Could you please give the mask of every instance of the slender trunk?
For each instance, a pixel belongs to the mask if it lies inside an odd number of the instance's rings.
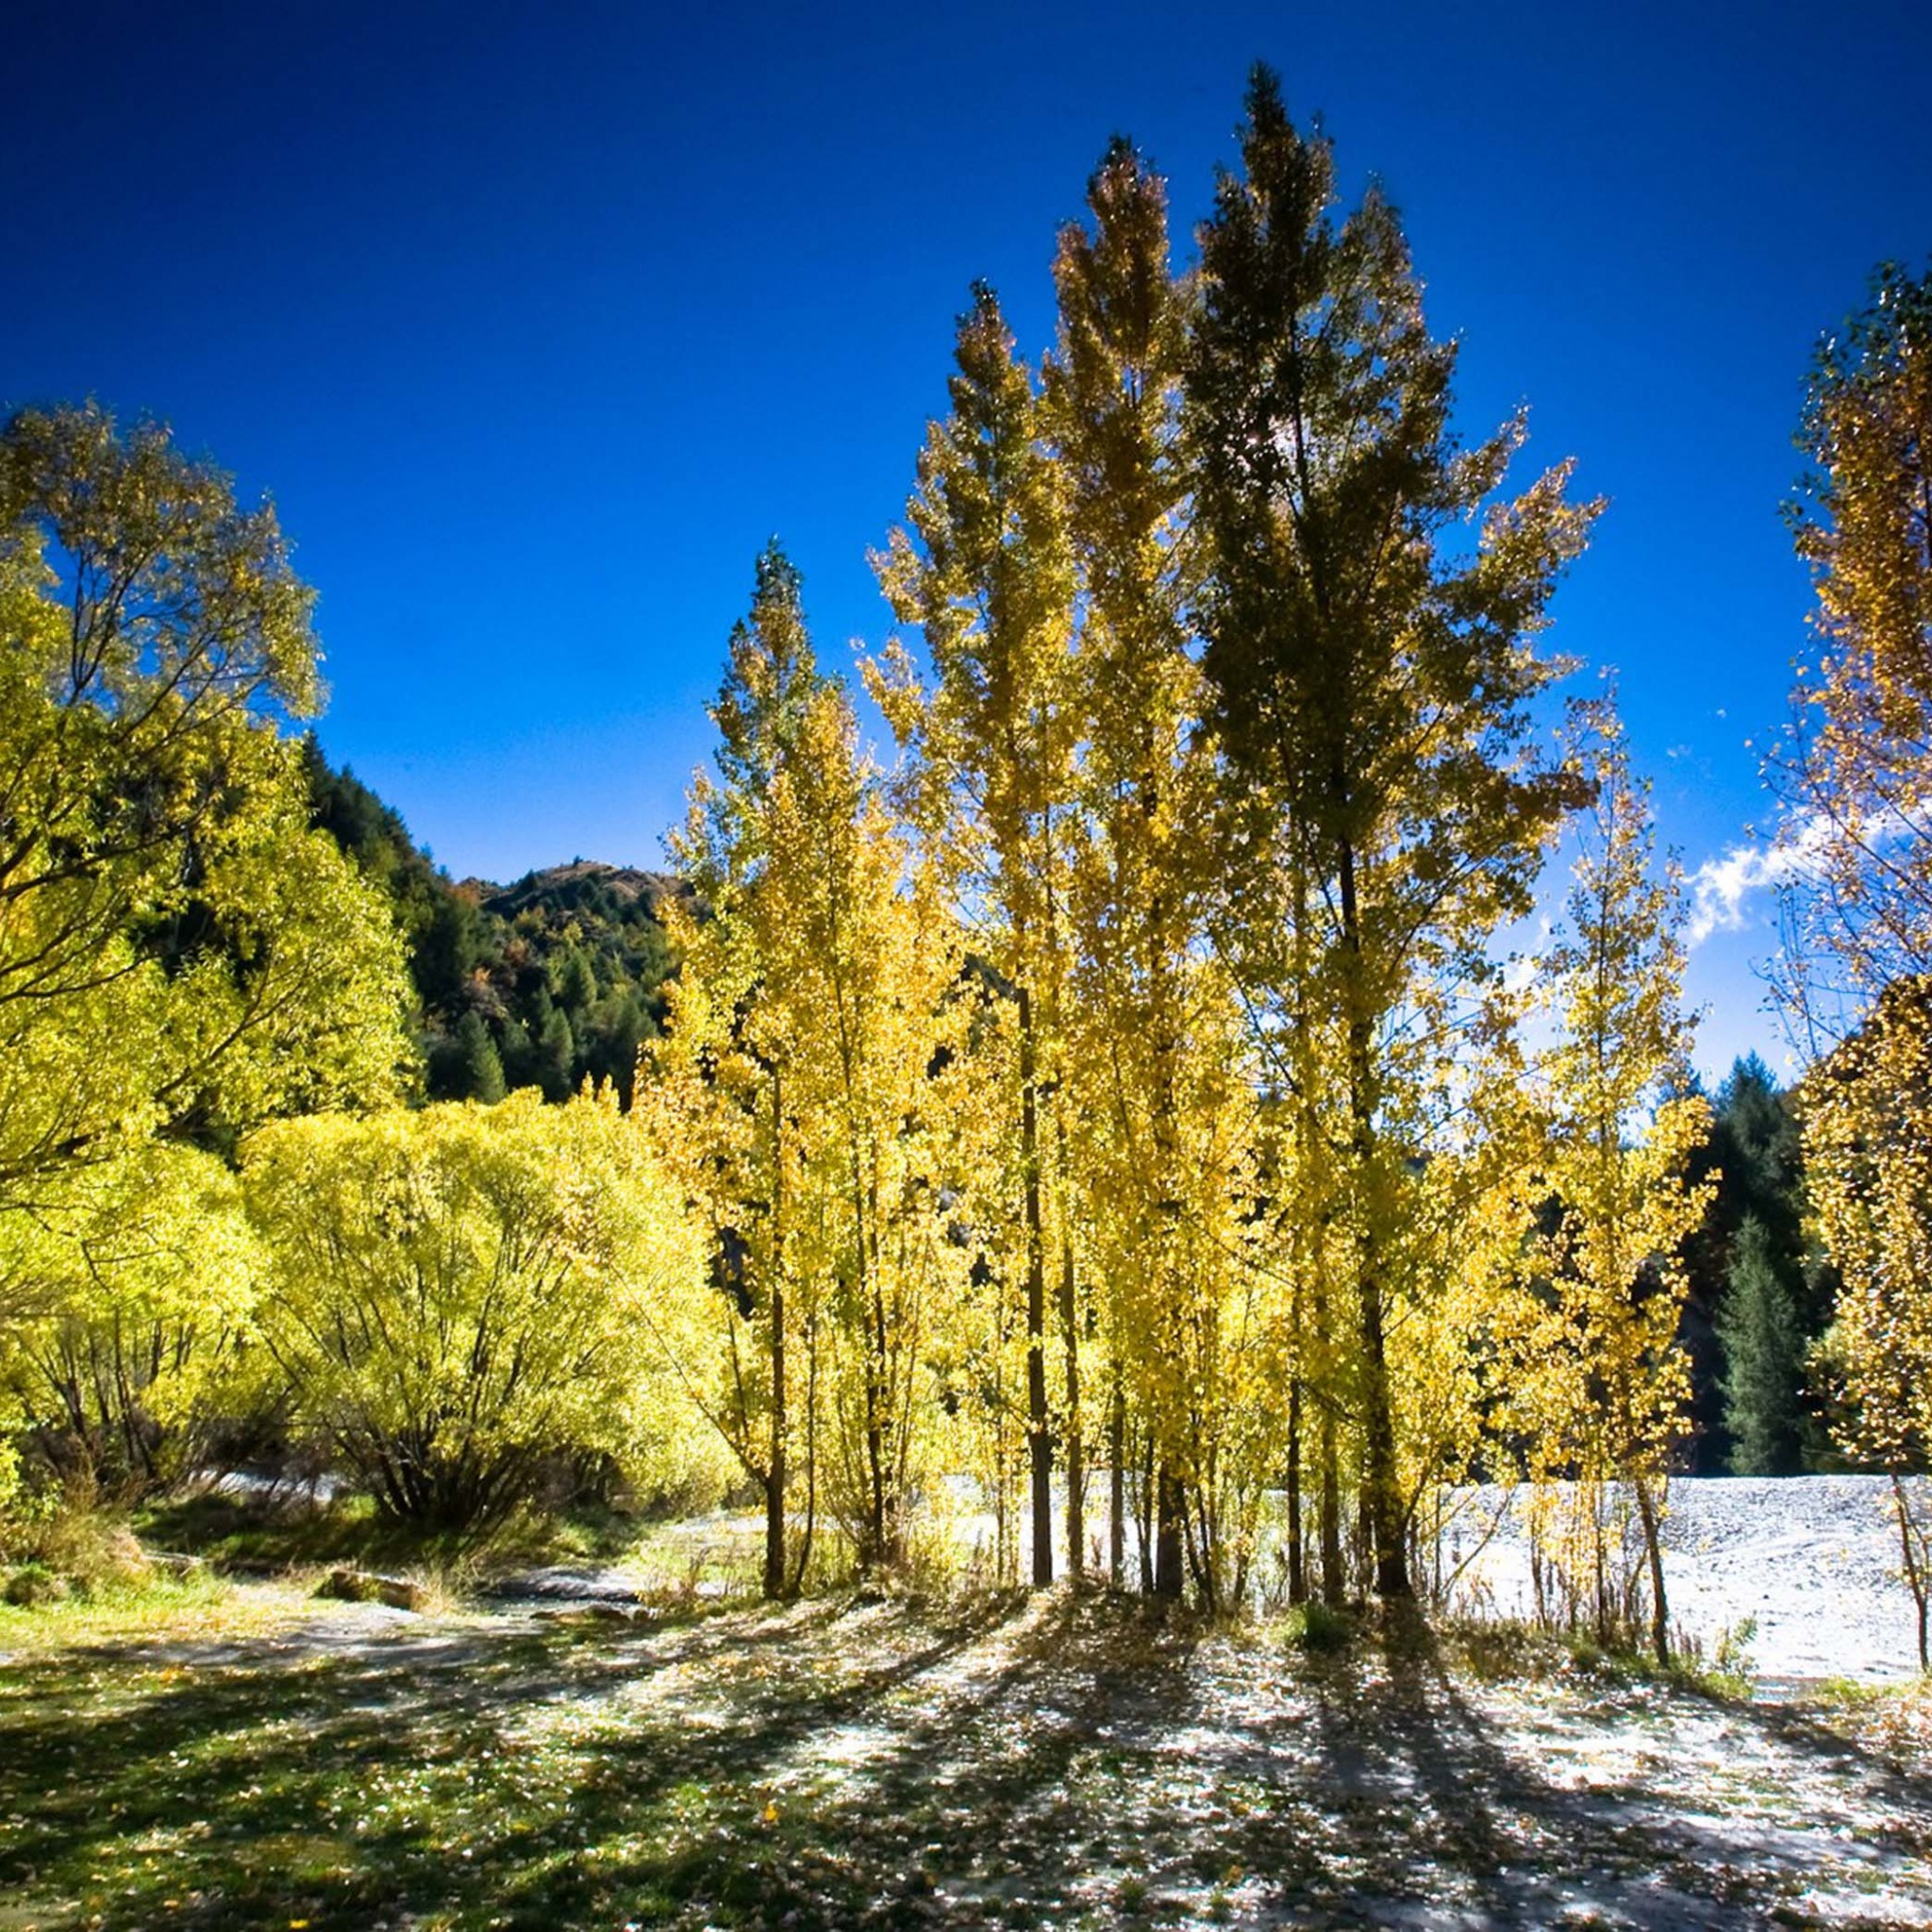
[[[1290,1604],[1302,1604],[1307,1598],[1306,1559],[1302,1525],[1301,1413],[1302,1384],[1298,1375],[1291,1379],[1288,1428],[1286,1488],[1288,1588]]]
[[[1928,1656],[1928,1609],[1932,1609],[1932,1578],[1927,1574],[1924,1536],[1914,1534],[1915,1525],[1905,1478],[1897,1470],[1890,1473],[1893,1502],[1901,1541],[1904,1576],[1915,1603],[1918,1650],[1921,1672],[1932,1671],[1932,1656]]]
[[[1329,1607],[1341,1607],[1346,1600],[1346,1585],[1341,1539],[1339,1447],[1333,1412],[1324,1406],[1320,1431],[1321,1464],[1318,1527],[1321,1552],[1323,1599]]]
[[[1638,1475],[1633,1484],[1643,1533],[1652,1593],[1652,1644],[1658,1667],[1669,1666],[1668,1611],[1660,1538],[1660,1523],[1656,1501],[1647,1476]]]
[[[775,1073],[772,1084],[773,1144],[773,1189],[772,1276],[770,1288],[770,1362],[772,1395],[772,1434],[766,1486],[766,1519],[763,1592],[769,1600],[786,1593],[786,1540],[785,1503],[788,1479],[786,1323],[783,1268],[783,1181],[781,1086]]]
[[[1059,1311],[1065,1349],[1065,1430],[1067,1573],[1077,1589],[1084,1580],[1086,1557],[1084,1427],[1082,1415],[1076,1274],[1070,1231],[1063,1226],[1059,1292]],[[1060,1163],[1063,1175],[1067,1171],[1062,1136]]]
[[[1024,984],[1017,992],[1022,1093],[1022,1157],[1027,1267],[1027,1407],[1030,1474],[1032,1582],[1037,1588],[1051,1584],[1053,1574],[1051,1482],[1053,1451],[1049,1422],[1045,1360],[1045,1267],[1037,1094],[1037,1051],[1030,992]]]
[[[1141,1592],[1150,1595],[1156,1592],[1155,1551],[1155,1447],[1151,1428],[1146,1434],[1139,1476],[1137,1519]]]
[[[791,1585],[791,1593],[797,1594],[803,1590],[812,1547],[816,1508],[816,1440],[818,1354],[815,1318],[808,1311],[806,1321],[805,1341],[807,1350],[808,1374],[806,1395],[806,1485],[805,1518]]]
[[[1384,1291],[1375,1200],[1369,1199],[1357,1216],[1357,1285],[1363,1367],[1364,1501],[1373,1556],[1376,1594],[1388,1599],[1411,1595],[1403,1539],[1392,1409],[1388,1375],[1384,1324]],[[1377,1135],[1374,1115],[1373,1044],[1371,1023],[1364,1008],[1359,920],[1354,846],[1345,837],[1338,844],[1338,886],[1343,946],[1349,968],[1348,1058],[1353,1158],[1357,1190],[1379,1192]]]
[[[1159,1597],[1178,1601],[1184,1591],[1183,1517],[1186,1506],[1185,1487],[1163,1461],[1157,1475],[1157,1511],[1154,1593]]]
[[[1125,1544],[1125,1491],[1124,1471],[1126,1423],[1124,1391],[1116,1367],[1109,1419],[1109,1583],[1114,1590],[1124,1589]]]

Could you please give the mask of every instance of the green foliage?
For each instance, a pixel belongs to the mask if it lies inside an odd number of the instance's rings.
[[[1346,1650],[1357,1635],[1356,1621],[1342,1609],[1333,1608],[1317,1599],[1291,1607],[1283,1624],[1284,1640],[1292,1647],[1310,1654],[1328,1655]]]
[[[546,1109],[535,1093],[520,1093],[493,1108],[448,1105],[362,1118],[317,1117],[264,1128],[245,1148],[244,1192],[269,1257],[259,1331],[291,1389],[296,1424],[325,1440],[371,1489],[384,1513],[431,1527],[460,1531],[490,1525],[538,1491],[554,1460],[601,1455],[620,1459],[648,1487],[679,1473],[687,1418],[671,1366],[692,1348],[697,1256],[680,1213],[608,1095]]]
[[[661,1024],[665,985],[676,967],[660,911],[688,889],[667,876],[579,860],[529,874],[508,889],[475,880],[454,884],[411,840],[402,818],[348,771],[330,768],[311,738],[304,748],[311,814],[368,879],[380,886],[407,945],[415,997],[415,1024],[430,1098],[495,1101],[508,1089],[532,1085],[560,1102],[588,1080],[614,1085],[625,1107],[630,1103],[639,1050]]]
[[[158,1128],[223,1146],[256,1121],[294,1108],[380,1098],[394,1091],[400,1057],[400,952],[382,905],[308,820],[299,752],[276,728],[316,702],[310,593],[293,575],[272,509],[240,509],[225,477],[183,457],[152,424],[125,434],[92,408],[20,414],[0,433],[0,775],[7,837],[0,850],[0,1211],[40,1201],[78,1169]]]
[[[1794,1299],[1779,1267],[1772,1234],[1755,1216],[1747,1216],[1738,1232],[1725,1299],[1719,1312],[1717,1330],[1725,1356],[1723,1384],[1725,1426],[1732,1440],[1730,1468],[1740,1475],[1794,1474],[1802,1465],[1801,1371],[1808,1343]]]

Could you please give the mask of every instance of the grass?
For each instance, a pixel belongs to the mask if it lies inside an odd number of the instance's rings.
[[[404,1620],[205,1576],[0,1621],[0,1927],[197,1928],[702,1926],[1171,1925],[1439,1913],[1548,1923],[1585,1872],[1608,1915],[1774,1906],[1794,1892],[1780,1872],[1753,1872],[1754,1840],[1724,1842],[1723,1792],[1703,1793],[1716,1836],[1690,1861],[1674,1828],[1643,1822],[1658,1795],[1604,1770],[1603,1800],[1541,1770],[1552,1746],[1532,1727],[1509,1749],[1507,1725],[1606,1724],[1657,1748],[1658,1720],[1712,1727],[1707,1707],[1665,1684],[1625,1689],[1571,1668],[1513,1693],[1482,1687],[1548,1659],[1541,1640],[1392,1632],[1362,1621],[1346,1649],[1316,1655],[1110,1596],[823,1597],[781,1608],[670,1605],[641,1624],[577,1626],[454,1614]],[[1847,1746],[1802,1758],[1767,1727],[1762,1751],[1786,1751],[1764,1800],[1815,1812],[1825,1777],[1846,1809],[1863,1794]],[[1932,1789],[1917,1772],[1900,1803],[1932,1818]],[[1684,1801],[1675,1771],[1657,1774],[1665,1807]],[[1932,1907],[1924,1874],[1908,1899]]]

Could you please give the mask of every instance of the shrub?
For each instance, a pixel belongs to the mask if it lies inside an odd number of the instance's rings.
[[[368,1487],[381,1514],[430,1530],[468,1532],[493,1526],[539,1491],[558,1457],[611,1456],[651,1488],[672,1482],[690,1457],[694,1421],[675,1369],[690,1349],[703,1288],[695,1248],[679,1209],[610,1099],[586,1096],[556,1108],[523,1091],[491,1108],[465,1103],[356,1119],[320,1116],[264,1128],[245,1149],[244,1193],[271,1259],[258,1319],[265,1344],[291,1383],[295,1422],[323,1437]]]

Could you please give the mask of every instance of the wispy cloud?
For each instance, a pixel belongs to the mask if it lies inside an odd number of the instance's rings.
[[[1691,903],[1685,937],[1687,948],[1695,948],[1717,932],[1741,930],[1747,925],[1746,906],[1754,894],[1774,890],[1815,874],[1832,830],[1824,819],[1814,818],[1800,823],[1779,839],[1768,842],[1734,845],[1722,858],[1706,859],[1687,880]]]

